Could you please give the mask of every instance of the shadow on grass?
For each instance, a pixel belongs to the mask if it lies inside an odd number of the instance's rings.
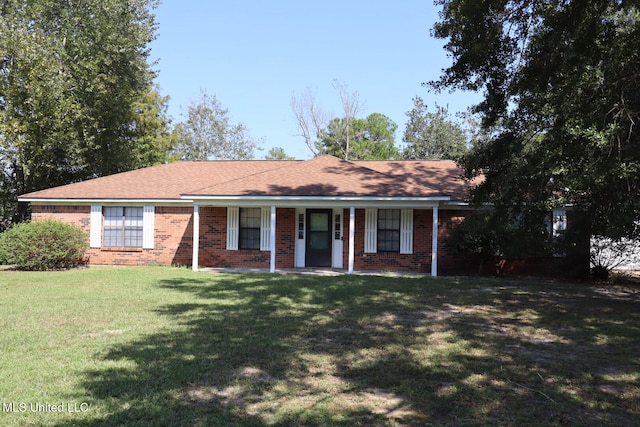
[[[83,385],[87,395],[109,415],[83,425],[307,425],[528,425],[636,425],[640,415],[639,293],[563,285],[421,278],[391,279],[378,277],[212,276],[197,280],[164,280],[159,287],[193,295],[194,302],[159,306],[156,313],[172,318],[176,328],[111,348],[103,357],[115,367],[87,372]]]

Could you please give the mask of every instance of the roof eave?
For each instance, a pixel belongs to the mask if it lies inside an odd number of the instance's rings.
[[[105,204],[121,204],[125,205],[136,204],[169,205],[191,205],[194,201],[182,198],[181,199],[145,198],[66,198],[49,198],[27,197],[19,197],[17,201],[22,202],[30,203],[33,205],[82,205]]]
[[[446,202],[451,200],[450,196],[399,197],[363,196],[278,196],[256,195],[190,195],[181,196],[186,200],[190,200],[197,204],[204,205],[231,206],[276,205],[280,207],[299,207],[329,205],[333,207],[373,207],[381,205],[408,206],[437,206],[442,202]]]

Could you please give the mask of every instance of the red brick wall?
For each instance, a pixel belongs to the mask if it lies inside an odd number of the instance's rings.
[[[136,249],[126,250],[103,248],[92,248],[86,253],[90,264],[136,265],[145,264],[176,265],[191,265],[192,252],[193,210],[191,206],[178,207],[156,206],[155,211],[155,234],[154,249]],[[386,253],[364,254],[364,209],[356,209],[355,255],[354,266],[355,270],[380,270],[430,272],[431,258],[432,209],[414,209],[413,254]],[[200,266],[270,268],[270,255],[269,251],[249,250],[226,251],[227,209],[218,207],[200,207]],[[588,239],[583,245],[586,249],[576,256],[569,254],[566,258],[528,258],[512,260],[493,259],[485,265],[484,272],[490,274],[561,274],[573,269],[581,273],[588,272]],[[468,255],[454,256],[448,254],[443,239],[471,211],[457,210],[439,210],[439,233],[438,268],[439,274],[476,274],[479,270],[479,258]],[[296,224],[295,208],[277,208],[276,268],[294,268]],[[47,218],[53,218],[79,227],[87,233],[87,242],[90,228],[90,206],[52,206],[32,205],[32,217],[35,221]],[[349,209],[343,209],[343,264],[345,271],[348,266],[349,226]]]
[[[429,209],[414,209],[413,254],[403,254],[391,252],[370,254],[364,252],[364,231],[365,209],[356,209],[356,221],[354,270],[372,270],[409,271],[431,273],[432,229],[433,210]],[[469,211],[451,210],[442,210],[438,211],[438,237],[439,241],[438,252],[438,265],[439,271],[453,269],[462,259],[450,257],[446,252],[446,247],[442,244],[443,240],[449,233],[453,226],[462,221]],[[343,264],[347,269],[348,263],[349,223],[349,209],[344,209],[343,214],[343,227],[344,245]]]
[[[374,270],[430,272],[431,258],[432,210],[426,210],[414,209],[413,254],[401,254],[397,252],[364,253],[365,209],[356,209],[355,214],[356,226],[355,235],[354,270]],[[349,225],[349,211],[345,209],[343,230],[345,255],[344,260],[345,269],[348,264]]]
[[[193,207],[169,207],[157,206],[155,210],[155,233],[154,250],[140,249],[124,250],[104,248],[90,248],[87,254],[91,264],[137,265],[141,264],[190,265],[192,255]],[[359,270],[380,270],[430,272],[431,256],[432,210],[414,210],[414,231],[413,254],[386,253],[364,254],[364,209],[356,209],[355,257],[354,269]],[[199,262],[201,266],[269,268],[271,255],[268,251],[250,250],[226,251],[227,211],[226,207],[200,207],[200,235]],[[276,251],[276,268],[293,268],[295,260],[296,219],[295,208],[278,208],[276,224],[277,234]],[[53,218],[78,226],[88,234],[90,226],[90,206],[49,206],[33,205],[32,210],[34,220]],[[443,272],[459,267],[462,260],[447,255],[442,240],[452,227],[464,217],[466,212],[439,210],[439,269]],[[349,208],[343,211],[343,267],[348,268],[349,226]]]
[[[168,207],[156,206],[155,211],[155,234],[154,249],[130,249],[90,248],[86,254],[90,264],[101,265],[132,265],[149,264],[172,265],[190,265],[192,258],[192,240],[193,234],[192,207]],[[200,207],[200,235],[199,262],[201,266],[270,268],[270,252],[250,250],[226,251],[227,209],[218,207]],[[295,209],[279,208],[277,212],[276,228],[278,232],[276,249],[277,253],[277,268],[293,268],[295,255]],[[32,210],[32,217],[34,221],[51,218],[78,226],[89,235],[90,227],[90,206],[51,206],[33,205]]]
[[[583,241],[578,238],[574,248],[563,257],[543,256],[527,256],[507,259],[500,257],[494,257],[484,260],[481,267],[482,258],[478,255],[472,254],[450,255],[443,240],[457,224],[463,221],[465,217],[471,213],[468,209],[458,211],[440,211],[439,232],[438,267],[439,275],[475,275],[481,272],[486,275],[513,275],[536,276],[571,277],[580,278],[588,276],[589,270],[589,241],[588,236],[582,236]],[[574,227],[580,219],[572,212],[568,212],[568,228]]]
[[[270,251],[250,250],[238,250],[230,251],[226,250],[227,211],[226,207],[200,207],[200,241],[199,264],[203,266],[228,267],[270,268]],[[276,268],[293,268],[295,255],[295,208],[276,208],[276,228],[277,232],[276,253]]]
[[[294,268],[295,262],[295,242],[297,237],[296,230],[296,210],[293,208],[276,208],[276,228],[277,232],[276,257],[276,268]]]
[[[454,227],[461,223],[464,219],[472,211],[462,210],[439,210],[438,249],[438,275],[457,274],[474,274],[478,269],[478,264],[479,260],[475,256],[469,255],[459,255],[455,256],[448,253],[447,247],[444,241]]]
[[[154,249],[132,249],[90,248],[86,254],[89,263],[96,265],[134,265],[149,264],[172,265],[190,265],[192,253],[192,236],[193,224],[192,219],[193,207],[170,207],[156,206],[155,211],[155,234]],[[78,226],[87,233],[87,242],[90,228],[90,206],[52,206],[32,205],[32,217],[34,221],[51,218]]]

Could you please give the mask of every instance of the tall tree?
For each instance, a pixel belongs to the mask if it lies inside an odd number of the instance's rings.
[[[435,112],[429,112],[428,108],[420,97],[413,98],[414,107],[406,114],[408,118],[403,137],[403,141],[406,145],[402,153],[402,157],[409,160],[428,159],[448,159],[459,160],[467,151],[467,136],[464,129],[450,118],[448,108],[437,106]]]
[[[318,105],[315,95],[311,90],[307,88],[306,92],[301,95],[292,95],[290,105],[294,114],[298,128],[301,133],[298,135],[303,137],[308,149],[309,149],[315,157],[323,153],[322,143],[318,138],[320,131],[326,127],[329,121],[329,115]]]
[[[320,136],[324,146],[324,152],[347,160],[382,160],[398,158],[399,153],[395,145],[395,133],[398,125],[382,113],[372,113],[366,119],[350,118],[334,118],[325,129],[321,131]],[[347,120],[351,123],[346,124]]]
[[[235,124],[231,123],[227,109],[223,108],[215,95],[212,96],[203,91],[199,100],[192,101],[188,108],[186,120],[178,124],[174,130],[176,143],[171,153],[182,160],[239,159],[250,159],[254,157],[254,152],[258,147],[257,143],[252,140],[246,127],[243,123]]]
[[[332,85],[338,94],[342,109],[343,119],[330,123],[330,114],[319,106],[313,93],[308,88],[306,93],[301,96],[293,95],[290,105],[294,113],[300,134],[305,140],[306,144],[315,157],[325,153],[321,134],[331,126],[333,133],[343,140],[344,148],[339,156],[348,159],[351,148],[352,124],[363,108],[358,92],[350,92],[347,85],[334,79]]]
[[[341,149],[344,160],[351,160],[351,154],[355,151],[352,147],[352,134],[356,133],[354,122],[357,116],[363,107],[358,92],[349,92],[347,85],[334,79],[333,86],[338,93],[342,106],[344,116],[342,120],[334,121],[334,130],[342,140],[338,145]]]
[[[448,40],[445,46],[454,61],[431,86],[437,89],[460,89],[483,91],[484,99],[474,110],[482,114],[484,128],[493,132],[492,137],[478,146],[465,160],[468,176],[484,173],[485,179],[475,192],[477,201],[492,201],[497,208],[506,211],[524,207],[530,212],[539,212],[561,203],[572,203],[585,214],[593,234],[617,238],[622,236],[637,237],[640,217],[640,142],[639,134],[640,104],[640,7],[636,1],[611,0],[538,2],[530,0],[484,1],[467,0],[438,0],[442,8],[439,22],[434,26],[434,36]]]
[[[4,0],[0,5],[0,166],[3,225],[22,220],[28,215],[26,206],[17,206],[16,196],[26,192],[139,167],[146,155],[138,144],[143,127],[139,126],[141,104],[152,89],[153,72],[147,61],[149,53],[148,44],[154,39],[156,28],[151,10],[156,3],[151,0],[35,0],[27,2],[18,0]]]

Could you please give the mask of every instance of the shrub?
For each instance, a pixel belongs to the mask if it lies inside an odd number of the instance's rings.
[[[487,261],[495,257],[507,258],[545,254],[545,239],[549,235],[543,230],[544,224],[543,220],[526,224],[519,220],[498,215],[495,211],[485,211],[476,211],[466,216],[461,223],[454,225],[449,235],[443,241],[444,248],[450,255],[460,255],[473,254],[477,255],[479,262],[478,274],[482,275],[484,266]]]
[[[592,270],[592,274],[596,280],[608,280],[611,272],[615,269],[627,266],[635,266],[640,264],[640,242],[638,241],[625,238],[621,238],[616,240],[600,236],[592,236],[591,240],[590,259]]]
[[[37,270],[66,269],[75,267],[81,264],[83,256],[87,248],[87,236],[82,230],[75,226],[52,220],[46,220],[37,222],[17,224],[0,235],[0,259],[3,263],[15,265],[19,270]]]

